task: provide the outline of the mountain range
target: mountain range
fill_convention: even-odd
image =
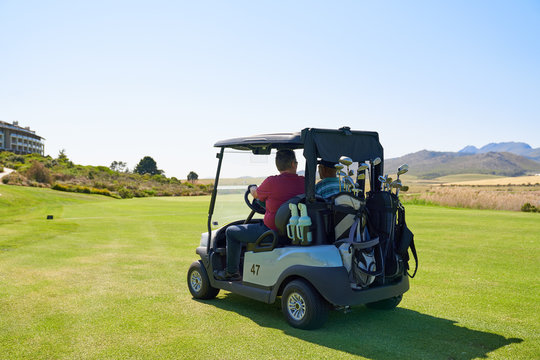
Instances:
[[[534,149],[527,144],[514,142],[492,143],[479,149],[473,146],[468,146],[458,152],[441,152],[424,150],[397,158],[385,159],[385,172],[392,173],[401,165],[405,163],[409,165],[409,173],[424,179],[431,179],[446,175],[474,173],[479,174],[488,174],[504,176],[520,176],[532,173],[540,173],[540,148]]]
[[[479,149],[474,146],[469,145],[459,151],[459,153],[466,154],[479,154],[491,152],[506,152],[514,154],[523,156],[536,161],[540,161],[540,148],[533,149],[530,145],[522,142],[504,142],[502,143],[491,143],[484,146]]]

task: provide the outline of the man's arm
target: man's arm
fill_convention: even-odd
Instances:
[[[255,186],[250,188],[250,191],[254,198],[255,198],[262,201],[266,201],[266,200],[272,191],[272,177],[268,177],[262,182],[260,186]]]

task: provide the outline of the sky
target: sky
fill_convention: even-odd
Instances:
[[[520,141],[540,148],[540,1],[135,1],[42,1],[0,0],[0,120],[29,127],[45,138],[45,153],[55,157],[62,148],[75,164],[108,166],[113,161],[125,161],[131,169],[145,156],[152,156],[166,175],[185,179],[191,170],[203,178],[213,178],[217,162],[213,144],[224,139],[265,133],[296,132],[306,127],[337,128],[347,125],[356,130],[378,131],[387,159],[422,150],[457,151],[468,145],[480,147],[491,142]]]

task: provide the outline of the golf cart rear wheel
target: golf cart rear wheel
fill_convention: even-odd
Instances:
[[[283,292],[281,301],[282,311],[289,324],[295,328],[306,329],[313,329],[321,327],[327,320],[329,308],[328,304],[314,288],[311,284],[303,280],[295,280],[287,284]]]
[[[398,305],[401,301],[403,296],[401,295],[398,296],[382,300],[375,302],[365,304],[368,308],[382,310],[391,310],[397,307]]]
[[[188,287],[190,292],[195,299],[211,299],[216,297],[219,292],[219,289],[213,288],[210,283],[206,270],[200,261],[194,261],[191,265],[188,271],[187,278]]]

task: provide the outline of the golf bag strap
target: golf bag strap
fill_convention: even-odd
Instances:
[[[416,274],[418,267],[418,259],[415,247],[414,240],[412,240],[410,247],[412,253],[415,260],[415,269],[412,275],[407,271],[407,275],[408,274],[410,278],[414,278],[414,277]]]
[[[352,243],[355,242],[355,234],[357,233],[357,229],[360,221],[360,217],[356,216],[353,224],[350,229],[349,233],[348,242]]]
[[[353,243],[352,244],[352,245],[354,249],[358,249],[360,250],[370,248],[378,244],[379,244],[379,238],[377,238],[375,239],[367,242]]]

